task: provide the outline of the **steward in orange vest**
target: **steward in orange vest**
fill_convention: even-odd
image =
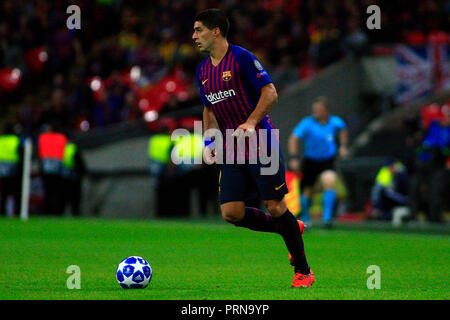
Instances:
[[[63,178],[62,174],[64,153],[65,147],[67,143],[67,137],[63,134],[55,131],[52,125],[46,125],[43,133],[40,134],[38,138],[38,157],[40,161],[40,167],[45,191],[44,204],[44,210],[43,214],[58,215],[62,215],[64,209]]]

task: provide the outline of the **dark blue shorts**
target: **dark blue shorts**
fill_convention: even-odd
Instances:
[[[253,164],[222,164],[219,176],[219,193],[220,205],[232,201],[247,201],[255,198],[259,194],[262,200],[281,200],[288,191],[285,178],[285,169],[283,159],[280,152],[279,169],[274,175],[265,175],[261,174],[261,169],[271,165]]]

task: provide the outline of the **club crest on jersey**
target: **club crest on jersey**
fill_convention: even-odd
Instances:
[[[225,81],[227,81],[231,80],[231,71],[224,71],[222,75],[222,79]]]

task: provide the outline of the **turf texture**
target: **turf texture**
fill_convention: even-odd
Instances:
[[[161,300],[312,300],[319,299],[334,300],[385,299],[392,300],[421,299],[430,300],[450,298],[450,272],[449,261],[450,243],[448,235],[362,231],[347,229],[312,229],[305,233],[304,238],[308,260],[316,276],[316,283],[309,289],[290,289],[293,272],[288,260],[288,254],[280,235],[256,232],[232,226],[221,221],[158,220],[118,220],[51,218],[32,218],[26,222],[15,219],[1,218],[0,225],[0,300],[48,299],[57,300],[72,299],[81,300],[138,299]],[[151,264],[153,271],[152,281],[146,289],[124,290],[118,285],[115,275],[117,266],[122,259],[134,255],[142,256]],[[69,290],[66,285],[68,276],[67,268],[72,265],[80,266],[81,273],[81,289]],[[370,290],[367,286],[368,278],[373,274],[366,271],[371,264],[379,267],[381,288]]]

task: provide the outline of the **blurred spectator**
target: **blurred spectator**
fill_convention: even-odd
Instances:
[[[93,111],[92,119],[93,125],[100,128],[103,127],[109,123],[110,116],[109,115],[108,97],[108,93],[106,89],[105,91],[100,92],[100,97],[96,104],[95,105]]]
[[[174,141],[174,148],[172,154],[172,161],[174,161],[176,173],[174,185],[174,190],[178,190],[176,194],[183,194],[178,200],[179,202],[177,210],[180,215],[191,215],[191,206],[192,192],[196,191],[201,208],[205,208],[207,199],[205,199],[203,195],[200,194],[199,185],[202,183],[199,181],[203,166],[202,162],[203,152],[203,138],[201,134],[198,134],[193,131],[193,126],[189,125],[184,127],[185,133],[178,136],[177,140]],[[206,212],[201,212],[201,214],[206,214]]]
[[[124,103],[124,94],[125,90],[120,82],[116,82],[111,86],[109,90],[108,101],[108,107],[109,123],[117,123],[121,121],[121,114]]]
[[[73,119],[73,115],[70,114],[69,109],[66,102],[66,98],[64,90],[60,88],[57,88],[51,92],[50,103],[43,112],[40,120],[42,125],[50,123],[59,127],[64,128],[69,128],[72,123]]]
[[[380,169],[375,179],[375,182],[371,194],[371,200],[373,205],[373,209],[371,213],[372,218],[383,220],[392,220],[394,214],[394,210],[400,207],[406,208],[409,203],[408,199],[409,187],[409,179],[407,169],[400,161],[391,158],[387,160],[385,165]]]
[[[171,130],[167,125],[164,124],[160,126],[157,132],[151,136],[149,140],[148,147],[149,166],[150,176],[156,181],[156,185],[159,185],[163,179],[167,176],[169,171],[173,171],[168,167],[170,164],[170,160],[171,152],[173,147],[173,143],[170,136]]]
[[[67,74],[74,60],[74,37],[72,33],[66,28],[65,18],[63,21],[59,21],[55,31],[51,34],[49,38],[49,42],[50,54],[52,58],[50,60],[52,73],[60,73]]]
[[[67,141],[67,137],[59,132],[59,128],[52,124],[46,124],[38,139],[38,155],[45,192],[44,207],[44,214],[53,215],[62,215],[63,213],[65,200],[62,186],[64,185],[62,175],[64,151]]]
[[[343,38],[342,43],[342,47],[345,55],[350,55],[358,57],[368,52],[369,46],[368,38],[366,34],[361,27],[360,18],[357,16],[352,16],[347,21],[347,35]]]
[[[82,114],[86,116],[92,122],[93,111],[94,107],[94,98],[93,93],[87,82],[85,81],[83,72],[75,72],[70,75],[68,80],[69,84],[69,93],[67,99],[71,114],[75,115]]]
[[[411,207],[412,217],[416,218],[419,211],[423,210],[429,222],[442,222],[442,214],[443,210],[447,205],[450,198],[450,194],[448,185],[449,181],[449,172],[450,142],[450,109],[447,103],[441,109],[441,116],[430,121],[428,127],[424,128],[423,136],[421,144],[417,150],[417,158],[416,169],[411,188]]]
[[[156,133],[150,137],[148,145],[149,169],[152,187],[155,187],[156,212],[162,216],[169,216],[179,214],[185,214],[189,208],[187,206],[180,208],[185,202],[186,192],[177,196],[177,201],[172,201],[173,195],[177,194],[180,187],[176,178],[176,168],[171,159],[171,155],[174,144],[171,139],[171,131],[175,128],[171,123],[171,119],[165,118]]]
[[[23,57],[23,53],[22,48],[19,41],[17,32],[13,36],[7,37],[2,37],[0,41],[0,56],[2,60],[0,62],[0,66],[3,67],[17,68],[24,72],[25,68]],[[0,32],[0,33],[4,32],[1,29],[4,26],[0,25]]]
[[[341,30],[339,30],[336,19],[334,19],[333,14],[329,12],[328,16],[322,15],[318,15],[316,19],[312,21],[308,27],[308,32],[310,36],[310,43],[309,52],[315,64],[322,68],[339,59],[341,55],[340,42],[342,34]],[[333,4],[330,9],[335,7]]]
[[[68,140],[64,149],[64,152],[62,164],[62,172],[64,195],[64,209],[67,204],[73,217],[80,216],[80,208],[82,192],[82,185],[83,177],[86,173],[86,166],[83,159],[81,151],[73,141]],[[64,212],[63,208],[62,212]]]
[[[204,143],[202,135],[194,132],[194,121],[201,121],[200,119],[190,118],[186,118],[179,120],[183,127],[189,130],[189,134],[181,137],[176,144],[179,158],[183,159],[183,163],[177,165],[178,178],[181,185],[187,185],[191,187],[188,193],[189,197],[192,191],[198,199],[199,208],[197,213],[203,216],[207,215],[210,208],[217,209],[217,188],[218,170],[217,166],[205,164],[202,160],[203,156],[203,145]]]
[[[290,55],[285,54],[280,58],[280,63],[271,73],[271,77],[276,86],[282,90],[286,87],[297,81],[298,75],[295,65]]]
[[[142,112],[137,105],[136,96],[133,91],[129,91],[125,94],[124,101],[124,105],[121,114],[121,119],[127,121],[131,121],[139,119],[143,118],[142,117]]]
[[[431,187],[430,191],[432,195],[430,198],[430,208],[429,221],[441,223],[445,222],[444,217],[444,212],[450,210],[450,156],[448,156],[444,166],[436,172],[432,178],[433,183]]]
[[[0,192],[1,196],[0,201],[0,214],[6,214],[10,216],[19,214],[20,210],[21,181],[23,161],[23,149],[21,145],[20,139],[14,132],[13,125],[9,123],[5,125],[4,133],[0,137]],[[12,199],[12,210],[9,210],[8,199]]]

